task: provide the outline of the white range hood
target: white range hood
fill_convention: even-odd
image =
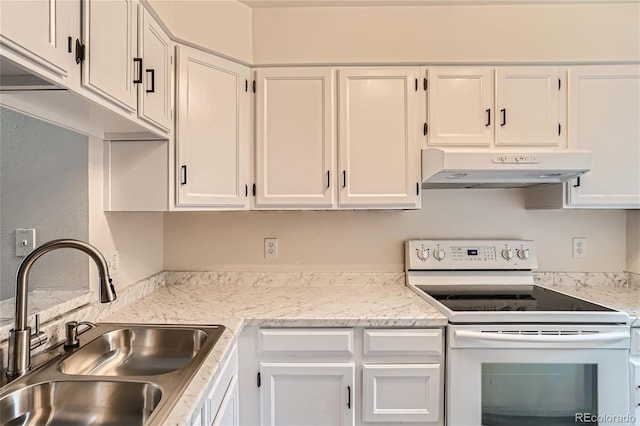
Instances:
[[[591,152],[584,150],[542,150],[459,148],[428,148],[422,150],[422,188],[467,188],[526,187],[567,181],[581,175],[590,170],[591,164]]]

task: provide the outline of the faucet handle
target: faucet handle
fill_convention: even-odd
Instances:
[[[48,336],[45,331],[41,331],[41,325],[40,314],[36,312],[35,317],[35,326],[34,331],[30,337],[30,347],[32,350],[36,348],[45,344],[48,340]]]
[[[37,335],[40,331],[40,315],[41,314],[37,313],[35,315],[35,324],[34,335]]]

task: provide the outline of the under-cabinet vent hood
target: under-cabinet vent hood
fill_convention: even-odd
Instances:
[[[428,148],[422,150],[422,188],[516,188],[563,182],[581,175],[590,170],[591,160],[591,152],[584,150],[567,149],[554,151],[534,150],[516,150],[464,148]]]

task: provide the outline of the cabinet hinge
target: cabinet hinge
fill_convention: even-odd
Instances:
[[[576,178],[576,183],[572,186],[575,188],[580,187],[581,183],[581,178],[580,176]]]
[[[423,128],[423,134],[426,136],[428,132],[428,124],[426,123],[424,123]]]
[[[85,45],[81,43],[79,39],[76,39],[75,50],[75,54],[76,64],[79,64],[84,61],[85,57]]]
[[[261,387],[261,375],[259,371],[257,374],[257,387]]]
[[[423,87],[426,92],[428,89],[428,82],[427,78],[424,78],[423,81]]]
[[[558,136],[562,135],[561,134],[561,125],[562,124],[558,123]]]
[[[253,93],[256,93],[256,89],[257,85],[255,80],[254,79],[252,85]]]

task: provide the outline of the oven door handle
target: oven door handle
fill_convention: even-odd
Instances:
[[[454,335],[456,339],[467,339],[496,341],[507,342],[547,343],[568,343],[591,342],[613,342],[631,339],[629,332],[611,332],[576,335],[531,335],[513,334],[491,333],[481,332],[466,330],[455,330]]]

